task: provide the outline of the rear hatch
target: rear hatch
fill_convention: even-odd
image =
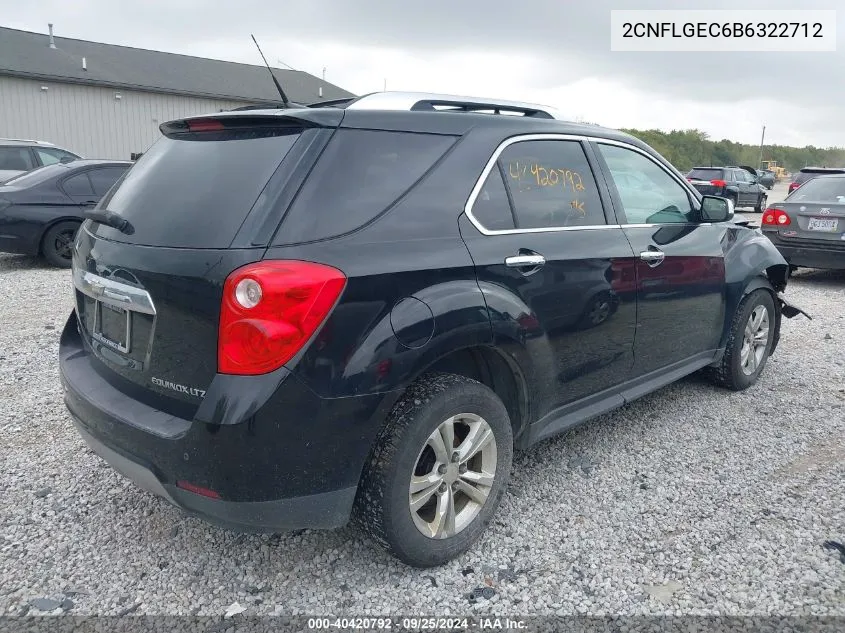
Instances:
[[[724,180],[724,170],[721,168],[694,168],[687,175],[687,180],[703,195],[722,195],[726,183]]]
[[[764,228],[777,228],[779,236],[797,244],[812,242],[820,245],[824,243],[845,247],[845,175],[839,176],[819,176],[808,181],[792,195],[784,201],[771,205],[764,215],[763,220]],[[783,218],[784,212],[788,219]]]
[[[99,204],[95,212],[110,212],[129,223],[122,231],[100,222],[85,222],[78,235],[72,271],[76,293],[76,309],[83,337],[97,360],[95,366],[114,386],[140,400],[181,417],[191,417],[217,371],[217,341],[224,282],[233,270],[261,259],[283,209],[311,155],[317,154],[343,116],[337,110],[303,114],[227,115],[162,124],[163,137],[148,150]]]

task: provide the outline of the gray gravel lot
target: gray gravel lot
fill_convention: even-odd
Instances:
[[[72,301],[68,272],[46,268],[31,258],[0,255],[0,576],[0,614],[37,613],[57,607],[76,614],[222,614],[236,601],[251,614],[517,614],[582,613],[845,614],[845,563],[821,544],[845,539],[845,272],[799,271],[786,293],[815,317],[813,321],[797,318],[785,323],[781,346],[755,387],[739,395],[718,390],[694,376],[516,457],[512,485],[494,525],[473,551],[441,569],[422,571],[403,567],[351,530],[246,537],[210,527],[129,484],[91,453],[75,433],[62,403],[56,363],[58,338]],[[493,590],[473,601],[467,595],[485,586]]]

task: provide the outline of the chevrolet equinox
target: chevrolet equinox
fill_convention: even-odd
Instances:
[[[723,198],[702,195],[656,151],[629,135],[596,126],[564,122],[555,111],[531,104],[414,93],[379,93],[319,106],[219,113],[163,123],[160,138],[89,213],[75,240],[72,267],[76,305],[61,336],[60,361],[65,402],[82,437],[115,470],[185,511],[228,529],[277,532],[297,528],[336,528],[352,521],[407,565],[439,566],[466,551],[488,526],[507,487],[514,453],[701,369],[722,387],[739,391],[755,384],[778,343],[781,319],[801,312],[783,298],[789,267],[770,241],[757,230],[732,223],[733,205]]]

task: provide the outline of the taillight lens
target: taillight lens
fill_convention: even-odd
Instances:
[[[711,185],[718,187],[725,187],[727,184],[727,182],[723,180],[715,179],[710,181]]]
[[[290,360],[305,344],[325,320],[336,303],[346,284],[346,277],[341,271],[326,265],[301,261],[262,261],[239,268],[229,275],[224,284],[218,339],[218,372],[226,374],[251,375],[263,374],[277,369]]]
[[[780,208],[767,208],[762,217],[762,224],[772,226],[787,226],[791,224],[791,220],[788,214]]]

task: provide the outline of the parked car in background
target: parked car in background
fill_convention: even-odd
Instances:
[[[0,184],[0,252],[41,255],[52,265],[67,268],[71,262],[71,249],[76,232],[84,217],[84,213],[95,206],[100,199],[133,163],[122,161],[89,160],[80,159],[67,163],[57,163],[31,170]]]
[[[805,167],[794,174],[793,179],[790,183],[788,189],[788,195],[793,192],[806,182],[811,179],[821,175],[838,174],[845,174],[845,168],[810,167]]]
[[[726,166],[724,167],[694,167],[687,175],[687,179],[701,194],[723,197],[732,201],[735,207],[753,208],[756,212],[762,212],[766,205],[767,196],[764,188],[756,183],[756,176],[750,173],[747,169],[735,166]]]
[[[82,157],[67,150],[43,141],[15,139],[0,139],[0,183],[20,174],[38,167],[62,162],[67,163]]]
[[[772,205],[764,212],[761,223],[761,230],[774,244],[792,268],[807,267],[834,269],[845,269],[845,173],[833,175],[820,175],[808,180],[783,201]]]
[[[654,149],[626,134],[592,125],[567,123],[542,106],[417,93],[375,93],[331,107],[230,112],[163,123],[160,138],[104,199],[78,232],[73,257],[74,306],[61,337],[59,359],[66,404],[81,436],[105,461],[138,484],[190,513],[227,527],[249,531],[340,527],[353,517],[359,527],[405,563],[424,567],[442,564],[467,550],[491,522],[508,483],[514,448],[526,448],[705,367],[716,384],[737,391],[755,384],[778,343],[781,319],[800,313],[783,299],[789,267],[770,241],[754,230],[731,224],[732,205],[722,197],[702,196]]]
[[[756,170],[757,177],[758,179],[758,183],[766,188],[766,189],[771,190],[774,186],[776,182],[776,176],[774,172],[767,170]]]

